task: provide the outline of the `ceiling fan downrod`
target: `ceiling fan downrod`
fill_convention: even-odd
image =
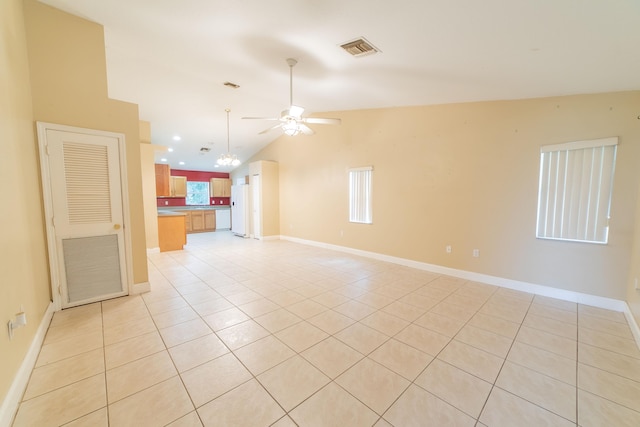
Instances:
[[[292,84],[293,78],[293,67],[297,64],[297,60],[292,58],[288,58],[286,61],[290,68],[290,108],[293,104],[293,82]]]

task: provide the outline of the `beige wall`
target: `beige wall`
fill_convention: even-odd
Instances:
[[[144,217],[139,136],[139,121],[137,105],[108,98],[103,27],[99,25],[42,4],[34,0],[24,0],[25,12],[34,120],[121,133],[125,134],[129,204],[131,213],[129,226],[132,238],[133,277],[134,283],[148,282]]]
[[[278,161],[280,166],[280,234],[359,249],[459,269],[595,295],[624,300],[626,295],[640,171],[640,127],[637,119],[640,91],[509,101],[488,102],[326,113],[344,120],[341,126],[315,126],[315,136],[280,137],[247,162],[263,159]],[[539,151],[541,145],[610,136],[620,136],[608,246],[541,240],[535,238]],[[373,225],[352,224],[348,222],[347,168],[373,165]],[[480,258],[472,258],[473,248],[480,249]],[[245,174],[245,167],[233,172],[234,177]],[[453,245],[453,254],[446,254],[445,245]]]
[[[631,266],[629,272],[627,291],[627,302],[634,317],[639,325],[640,323],[640,189],[639,189],[637,205],[636,206],[635,229],[633,235],[633,245],[631,255]],[[638,285],[638,289],[636,289],[636,281]]]
[[[51,299],[37,145],[34,121],[43,121],[123,133],[127,140],[126,152],[133,253],[134,284],[148,281],[146,260],[137,105],[107,99],[107,89],[103,31],[101,26],[59,11],[32,0],[5,0],[0,3],[0,137],[4,153],[0,157],[0,177],[5,184],[4,195],[7,205],[0,213],[0,222],[4,225],[0,253],[0,316],[4,325],[23,307],[27,315],[27,327],[17,330],[13,340],[9,341],[7,333],[0,333],[0,398],[4,399],[25,356]]]
[[[144,216],[146,243],[146,249],[152,249],[159,248],[157,207],[156,198],[155,165],[155,151],[160,147],[151,143],[151,132],[150,123],[146,121],[140,121],[140,146],[141,168],[143,194]]]
[[[22,4],[22,0],[2,0],[0,4],[0,82],[0,138],[2,149],[0,157],[0,180],[5,183],[3,190],[5,205],[0,212],[0,223],[3,224],[0,251],[0,320],[3,327],[0,337],[0,402],[3,401],[17,371],[28,349],[50,301],[50,289],[39,175],[38,155],[34,129],[27,52]],[[19,310],[23,305],[28,322],[26,327],[16,330],[13,340],[9,341],[6,326]]]
[[[149,143],[140,143],[141,163],[141,168],[143,188],[144,219],[146,243],[146,249],[152,249],[159,248],[157,206],[156,200],[155,165],[154,161],[155,155],[155,146]]]

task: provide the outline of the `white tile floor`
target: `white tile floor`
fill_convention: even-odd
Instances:
[[[15,421],[14,426],[333,426],[640,426],[640,354],[623,314],[440,275],[283,241],[265,242],[241,239],[226,233],[191,234],[186,250],[150,256],[151,293],[69,309],[55,314]]]

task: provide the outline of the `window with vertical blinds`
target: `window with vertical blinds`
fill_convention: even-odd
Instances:
[[[607,244],[608,240],[610,210],[618,137],[583,141],[541,147],[540,173],[536,237],[541,238]]]
[[[373,167],[349,168],[349,222],[372,224],[372,177]]]

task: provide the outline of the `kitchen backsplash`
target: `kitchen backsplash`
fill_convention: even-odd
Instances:
[[[174,197],[172,198],[157,198],[157,207],[170,206],[186,206],[184,197]],[[210,205],[230,205],[230,197],[211,197],[210,200]]]

